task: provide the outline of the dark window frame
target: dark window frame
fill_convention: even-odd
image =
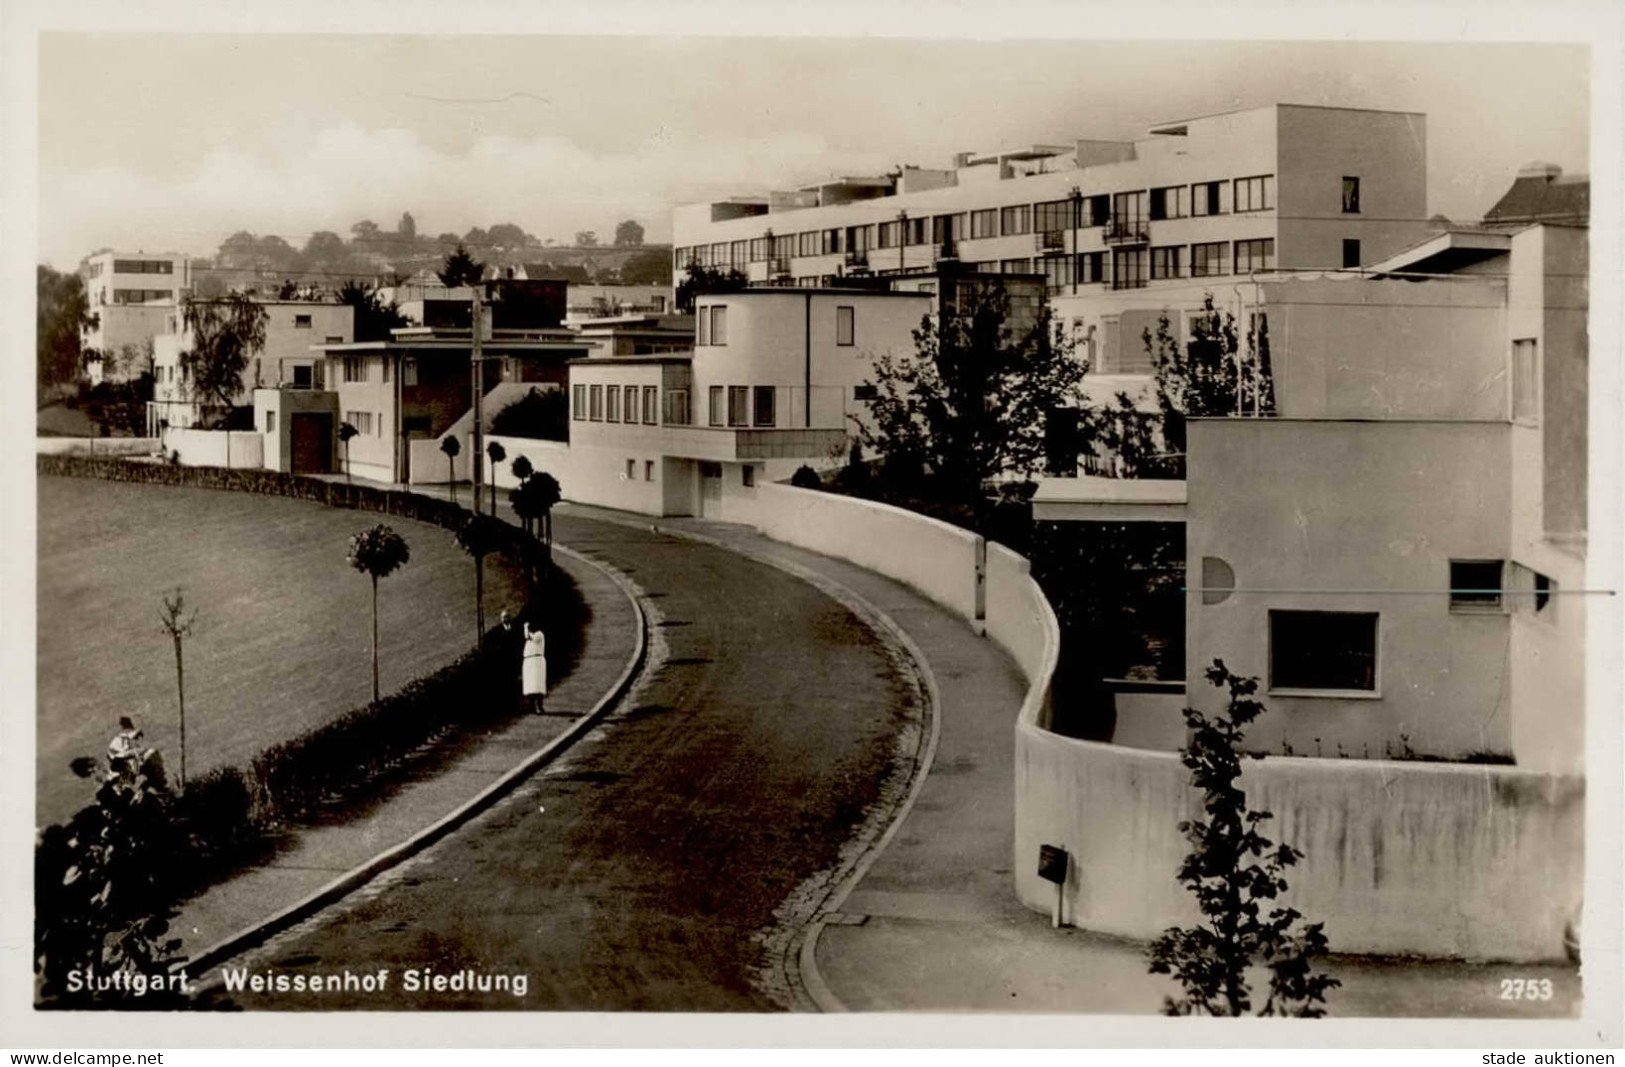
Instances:
[[[1268,613],[1269,692],[1282,695],[1376,698],[1381,696],[1381,625],[1379,612],[1364,612],[1270,609]],[[1336,639],[1345,639],[1346,648],[1336,648]],[[1351,639],[1358,636],[1360,648]]]

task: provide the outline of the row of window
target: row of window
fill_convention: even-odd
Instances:
[[[723,304],[702,305],[696,309],[697,326],[696,344],[700,346],[718,346],[727,344],[727,305]],[[840,305],[835,308],[835,322],[836,342],[838,346],[855,346],[855,306]],[[819,283],[819,278],[800,279],[809,286],[816,287]]]
[[[1214,242],[1145,248],[1132,248],[1028,259],[1011,259],[974,265],[991,271],[996,266],[1004,273],[1043,273],[1051,290],[1078,284],[1110,284],[1117,289],[1140,288],[1155,280],[1213,277],[1232,273],[1238,276],[1275,269],[1275,242],[1271,237],[1232,242]]]
[[[114,288],[112,295],[112,304],[119,305],[142,304],[155,301],[165,301],[172,300],[175,295],[174,290],[158,289]]]
[[[713,427],[749,427],[773,427],[776,421],[776,388],[771,386],[710,386],[708,393],[708,424]]]
[[[115,259],[113,263],[113,274],[162,274],[169,275],[174,273],[174,265],[172,261],[166,260],[149,261],[143,260]],[[101,264],[92,264],[91,277],[99,276]]]
[[[335,361],[332,377],[347,384],[364,384],[371,380],[368,357],[347,355]],[[408,358],[402,360],[401,384],[407,386],[416,386],[418,382],[418,365],[415,359]],[[378,361],[381,371],[381,383],[388,384],[391,380],[391,361],[386,358]],[[342,338],[328,337],[327,343],[342,343]]]
[[[572,388],[572,418],[576,421],[598,421],[634,424],[659,425],[661,421],[658,386],[575,384]],[[688,394],[686,390],[667,390],[665,420],[668,425],[688,425]]]
[[[1131,228],[1142,222],[1272,210],[1276,206],[1273,174],[1111,193],[884,222],[677,248],[673,251],[679,267],[695,264],[706,267],[744,269],[749,262],[865,251],[954,241],[1049,233],[1114,224]],[[1360,178],[1343,176],[1341,208],[1345,214],[1360,214]]]

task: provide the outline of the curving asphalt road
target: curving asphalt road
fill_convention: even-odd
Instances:
[[[646,676],[598,730],[493,810],[338,905],[225,968],[295,977],[391,974],[381,991],[210,992],[199,1006],[265,1009],[409,1009],[765,1011],[787,1007],[789,997],[770,980],[767,941],[792,890],[834,867],[841,847],[881,794],[900,732],[918,697],[896,654],[844,607],[793,576],[719,548],[561,514],[554,522],[559,540],[628,574],[642,589],[657,631]],[[524,977],[525,996],[506,991],[408,991],[407,970]]]

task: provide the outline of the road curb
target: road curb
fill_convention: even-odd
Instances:
[[[273,915],[218,942],[171,969],[196,974],[256,946],[345,897],[389,869],[414,856],[486,810],[593,729],[624,694],[641,670],[649,647],[648,619],[631,581],[616,569],[559,543],[553,548],[605,574],[630,601],[636,621],[636,645],[619,677],[592,708],[569,727],[462,805],[397,845],[377,855]]]
[[[800,981],[820,1013],[845,1013],[849,1011],[825,981],[816,960],[817,943],[831,913],[837,912],[895,837],[921,793],[935,757],[940,735],[940,690],[927,657],[910,635],[886,612],[841,582],[805,567],[710,536],[649,521],[592,514],[581,518],[617,524],[716,547],[776,568],[816,587],[860,617],[881,627],[913,663],[921,683],[926,735],[905,794],[880,838],[862,852],[834,888],[818,904],[794,951]]]

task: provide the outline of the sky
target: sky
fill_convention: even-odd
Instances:
[[[712,197],[799,185],[836,173],[876,173],[903,163],[945,167],[953,153],[1086,137],[1132,139],[1156,122],[1278,102],[1419,111],[1428,115],[1429,208],[1461,220],[1479,217],[1529,161],[1555,162],[1571,174],[1588,171],[1589,54],[1572,44],[1025,40],[338,35],[45,32],[38,41],[39,260],[67,269],[97,247],[209,255],[234,230],[282,236],[297,247],[317,229],[343,233],[363,218],[389,229],[409,210],[421,235],[509,222],[566,243],[581,229],[608,239],[621,219],[638,219],[651,241],[669,240],[671,207]]]

